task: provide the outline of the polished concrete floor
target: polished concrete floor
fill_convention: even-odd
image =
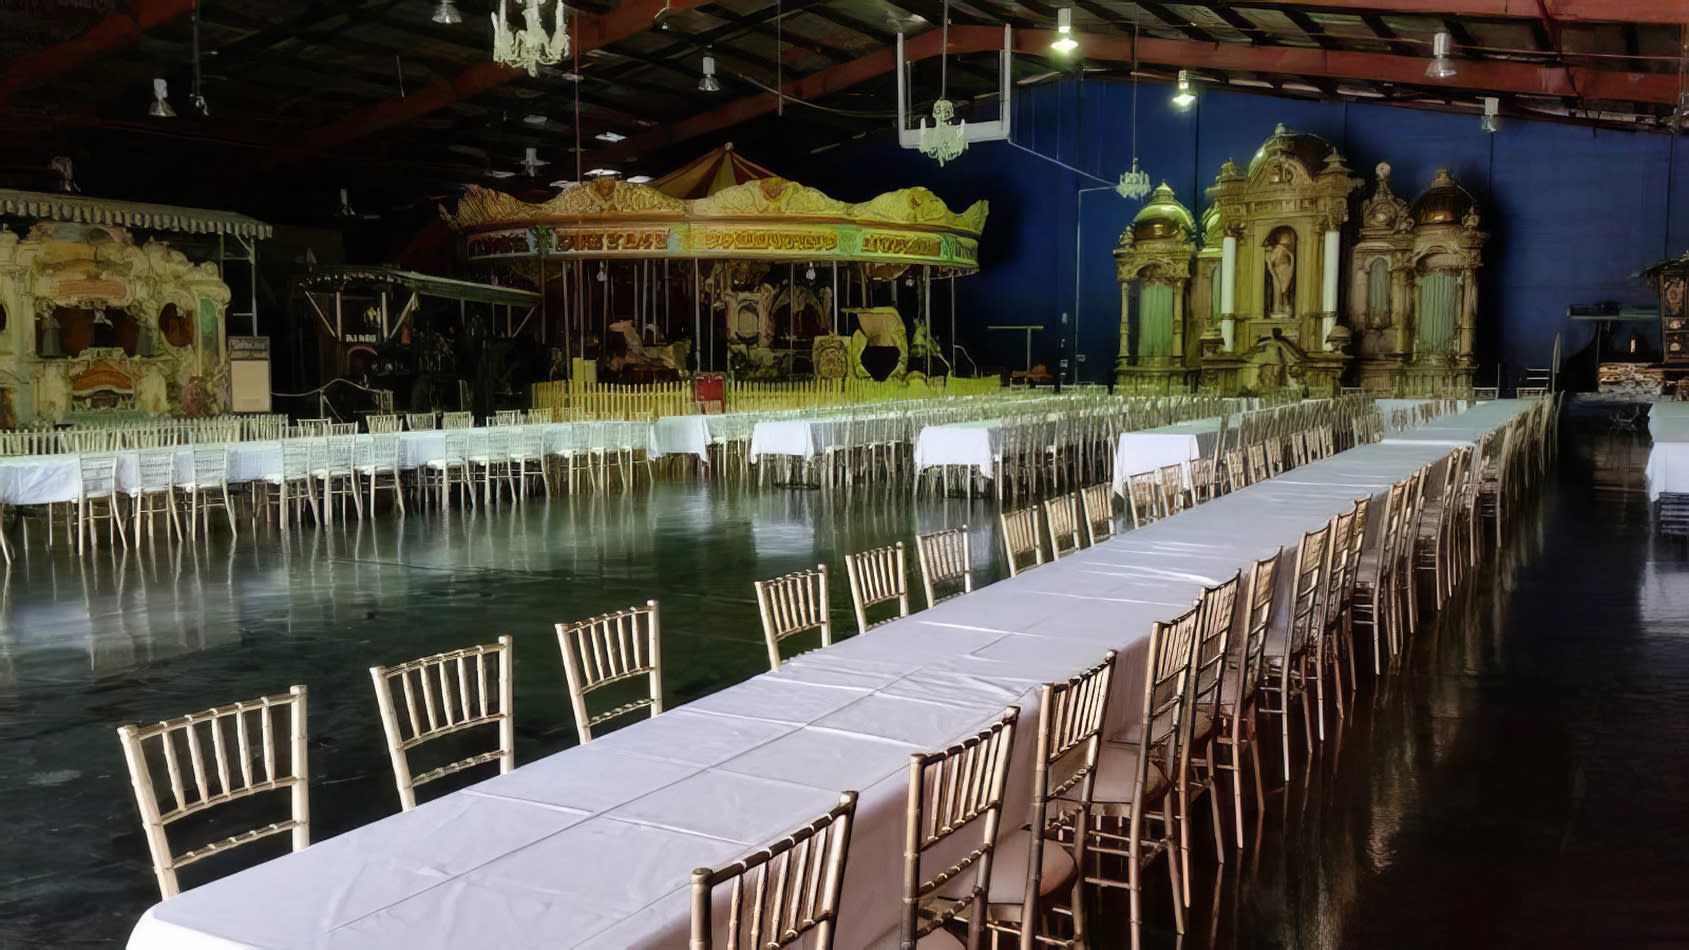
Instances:
[[[529,760],[574,742],[551,624],[657,596],[663,605],[670,702],[684,702],[765,668],[750,581],[823,561],[839,568],[843,553],[968,521],[988,576],[997,576],[994,512],[983,501],[911,502],[894,491],[833,500],[813,492],[722,488],[681,481],[644,492],[463,516],[388,518],[329,532],[311,530],[78,558],[35,550],[6,577],[0,599],[0,816],[0,947],[116,946],[156,895],[113,727],[306,683],[311,689],[314,836],[324,838],[396,810],[366,668],[511,633],[518,644],[518,760]],[[1274,793],[1249,849],[1218,867],[1204,854],[1185,947],[1689,947],[1689,890],[1677,859],[1689,827],[1689,549],[1651,542],[1639,479],[1647,450],[1631,436],[1587,435],[1568,439],[1557,476],[1482,573],[1417,641],[1406,670],[1379,689],[1364,688],[1355,713],[1290,793]],[[1148,898],[1147,946],[1174,946],[1162,889]],[[1099,921],[1098,947],[1118,939],[1117,920]],[[847,619],[843,579],[834,585],[840,623]]]

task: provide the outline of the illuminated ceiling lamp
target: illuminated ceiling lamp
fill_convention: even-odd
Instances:
[[[454,0],[440,0],[431,18],[432,22],[441,25],[455,25],[462,23],[462,16],[456,5]]]
[[[1452,35],[1445,31],[1440,31],[1434,35],[1432,59],[1428,62],[1425,73],[1426,78],[1442,80],[1453,78],[1458,72],[1449,54],[1452,48]]]
[[[1072,8],[1064,7],[1057,10],[1057,39],[1051,43],[1052,50],[1062,54],[1067,54],[1077,49],[1079,44],[1072,36]]]
[[[1484,133],[1494,133],[1498,131],[1500,126],[1499,109],[1499,99],[1494,97],[1483,97],[1482,102],[1484,111],[1481,119],[1480,128]]]
[[[714,93],[721,91],[721,86],[716,76],[716,64],[714,56],[706,53],[702,59],[702,76],[698,84],[699,92]]]
[[[175,117],[176,114],[167,99],[167,84],[164,78],[154,78],[153,83],[154,99],[148,109],[148,115],[155,117]]]
[[[1174,106],[1181,110],[1187,109],[1196,102],[1197,97],[1188,70],[1181,69],[1178,73],[1176,91],[1171,101]]]

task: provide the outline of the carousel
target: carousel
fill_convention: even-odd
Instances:
[[[953,362],[935,341],[935,324],[955,341],[953,279],[976,272],[978,241],[988,210],[984,200],[957,214],[925,188],[899,189],[860,203],[842,202],[743,159],[727,145],[660,179],[637,183],[606,174],[568,186],[549,200],[533,204],[494,190],[471,186],[446,221],[462,235],[470,262],[484,268],[489,282],[526,285],[540,292],[553,377],[633,383],[678,379],[699,371],[724,371],[739,379],[892,379],[949,374]]]

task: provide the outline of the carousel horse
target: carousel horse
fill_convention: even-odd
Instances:
[[[609,324],[608,329],[621,335],[627,346],[623,361],[628,364],[644,364],[665,367],[684,374],[691,345],[689,341],[679,341],[660,346],[646,345],[630,320],[620,320]]]

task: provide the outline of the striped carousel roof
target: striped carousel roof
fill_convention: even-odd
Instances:
[[[703,155],[691,162],[649,183],[650,187],[676,198],[695,199],[710,196],[724,189],[758,179],[780,177],[776,173],[741,156],[730,142]]]

